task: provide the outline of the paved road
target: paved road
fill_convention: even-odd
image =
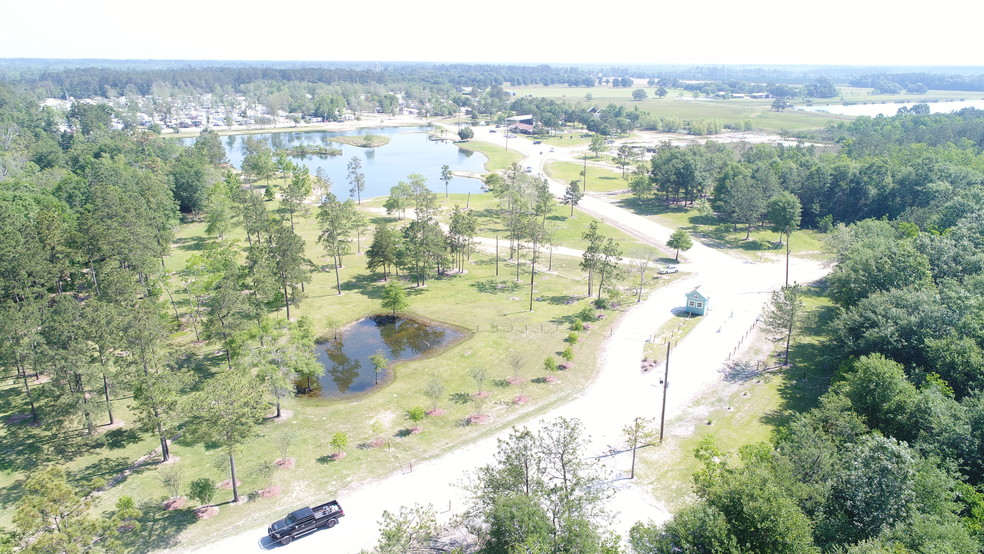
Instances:
[[[721,381],[720,369],[735,346],[755,320],[772,290],[782,285],[785,270],[782,263],[756,263],[739,260],[695,242],[681,268],[691,272],[657,290],[625,313],[605,345],[598,376],[582,395],[526,424],[531,427],[559,416],[580,418],[592,440],[587,456],[594,457],[613,474],[616,493],[610,508],[623,515],[615,517],[614,530],[624,535],[634,522],[641,519],[665,520],[670,514],[632,481],[616,478],[629,469],[630,453],[607,456],[609,445],[618,445],[621,428],[638,416],[658,418],[662,398],[661,369],[643,374],[639,368],[645,342],[683,304],[684,294],[697,286],[709,299],[710,312],[672,352],[667,405],[667,421],[679,416],[700,394]],[[252,529],[203,548],[202,552],[253,552],[276,548],[285,552],[355,552],[373,547],[378,537],[377,523],[384,509],[392,511],[413,503],[434,504],[443,522],[465,508],[463,491],[457,486],[470,470],[488,462],[494,454],[498,439],[509,433],[505,431],[414,467],[412,472],[398,472],[370,483],[352,486],[340,491],[339,498],[348,514],[338,526],[300,539],[285,547],[267,544],[264,528]],[[626,212],[598,198],[585,197],[578,207],[652,244],[663,244],[671,231],[646,219]],[[525,164],[541,168],[549,152],[524,138],[509,139],[509,147],[530,155]],[[807,283],[823,275],[824,270],[816,263],[798,261],[791,266],[792,279]],[[551,182],[552,191],[561,194],[564,184]],[[501,144],[506,141],[499,132],[491,138]],[[475,133],[489,133],[479,127]],[[571,152],[555,152],[559,157]]]

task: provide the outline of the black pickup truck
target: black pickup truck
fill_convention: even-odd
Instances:
[[[286,517],[271,524],[268,529],[269,538],[283,545],[289,544],[295,538],[313,532],[322,526],[333,527],[338,524],[338,519],[346,514],[336,500],[331,501],[314,507],[305,507],[290,513]]]

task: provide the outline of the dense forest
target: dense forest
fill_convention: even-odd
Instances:
[[[706,465],[694,479],[699,502],[663,525],[639,523],[630,539],[636,552],[979,552],[984,538],[984,147],[984,112],[968,109],[949,115],[901,114],[893,117],[863,118],[827,129],[833,147],[707,144],[682,148],[662,145],[631,178],[631,190],[641,203],[708,207],[736,228],[762,225],[775,198],[794,198],[803,215],[793,223],[825,232],[836,261],[824,289],[835,305],[819,321],[824,338],[811,363],[830,374],[830,388],[814,409],[791,418],[769,443],[750,445],[733,455],[706,443],[695,453]],[[111,390],[130,393],[142,429],[160,438],[162,458],[168,456],[167,436],[180,426],[196,441],[224,444],[235,477],[234,451],[241,437],[214,432],[237,429],[290,387],[290,375],[268,360],[255,362],[263,371],[247,378],[235,372],[191,372],[169,335],[180,319],[162,266],[182,217],[203,217],[216,237],[235,224],[245,228],[247,245],[222,244],[191,258],[181,278],[196,307],[190,321],[199,340],[221,346],[228,366],[254,343],[269,341],[295,353],[309,349],[313,339],[307,322],[272,322],[269,312],[303,301],[312,266],[293,227],[292,211],[319,181],[256,144],[242,174],[227,171],[219,137],[208,131],[187,149],[141,128],[111,129],[106,109],[78,104],[67,113],[38,108],[38,94],[103,95],[108,88],[148,93],[161,83],[200,90],[297,91],[296,101],[305,102],[307,85],[370,87],[384,97],[394,83],[413,82],[421,98],[435,93],[449,110],[483,101],[481,112],[527,111],[561,125],[584,117],[548,100],[511,98],[496,84],[517,79],[570,79],[579,71],[469,66],[410,70],[231,68],[139,71],[67,69],[38,75],[37,81],[0,84],[0,363],[18,382],[34,423],[47,430],[74,428],[90,434],[97,418],[114,418]],[[38,490],[60,490],[69,512],[28,503],[17,506],[18,540],[36,539],[24,552],[41,552],[74,544],[121,550],[118,534],[132,519],[132,499],[101,518],[84,512],[85,501],[55,471],[39,473]],[[416,221],[404,239],[417,250],[392,251],[386,228],[379,230],[382,274],[392,262],[419,279],[460,262],[460,251],[442,251],[449,242],[465,249],[471,223],[460,213],[458,234],[447,240],[433,220]],[[262,196],[241,181],[283,175],[282,196],[290,217],[270,217]],[[336,220],[353,229],[350,204],[328,202],[319,218],[330,244]],[[1,461],[4,471],[27,471],[34,454],[13,442]],[[647,116],[612,106],[603,120],[625,132]],[[430,196],[420,190],[404,199],[426,217]],[[484,87],[466,101],[451,85]],[[486,552],[509,551],[501,536]],[[300,362],[300,375],[317,368]],[[230,402],[215,410],[217,396]]]

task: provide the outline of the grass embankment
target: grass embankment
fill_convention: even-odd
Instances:
[[[486,171],[497,171],[507,169],[514,163],[518,163],[525,157],[521,154],[490,143],[479,140],[471,140],[454,143],[461,149],[478,152],[485,155],[488,159],[485,165]]]
[[[403,363],[394,368],[396,378],[380,390],[351,399],[298,398],[285,403],[292,416],[282,424],[268,419],[259,428],[259,436],[245,445],[236,459],[244,496],[270,485],[254,471],[259,463],[279,459],[277,437],[288,432],[297,437],[287,456],[296,459],[295,469],[274,471],[273,483],[284,487],[281,495],[233,507],[229,491],[218,491],[219,516],[196,523],[187,510],[163,512],[159,506],[166,494],[159,482],[160,466],[155,460],[136,469],[97,500],[96,510],[109,509],[121,495],[133,496],[144,511],[142,530],[129,539],[137,551],[182,547],[191,547],[270,522],[292,508],[336,495],[347,484],[378,477],[449,450],[539,413],[575,394],[591,380],[599,347],[616,317],[607,318],[579,337],[572,370],[555,373],[561,383],[532,382],[545,375],[543,359],[550,355],[559,361],[571,318],[586,302],[579,258],[554,255],[552,273],[537,272],[533,312],[529,311],[529,265],[523,262],[517,283],[514,263],[500,259],[500,275],[496,278],[494,258],[477,251],[466,265],[467,274],[428,280],[425,289],[404,282],[410,301],[409,315],[453,325],[467,332],[467,337],[440,355]],[[51,433],[22,425],[0,428],[5,457],[0,482],[0,526],[8,526],[21,483],[29,468],[57,462],[76,483],[112,478],[157,445],[155,437],[133,430],[133,418],[126,406],[130,398],[116,396],[113,410],[126,426],[99,436],[100,445],[76,432]],[[366,272],[362,254],[346,255],[340,272],[343,294],[336,294],[334,272],[316,241],[318,231],[313,209],[308,216],[295,217],[298,232],[306,241],[306,256],[323,269],[314,273],[303,302],[290,310],[293,317],[309,316],[320,335],[329,335],[332,328],[380,311],[381,276]],[[193,479],[205,476],[218,482],[228,478],[228,463],[221,449],[192,444],[180,437],[171,447],[186,486]],[[188,298],[182,294],[178,272],[193,254],[203,252],[215,239],[204,236],[204,223],[181,225],[166,263],[172,276],[171,287],[183,316],[189,313]],[[173,338],[181,348],[180,365],[205,376],[225,370],[224,357],[215,345],[196,345],[189,321]],[[443,382],[445,390],[437,405],[448,413],[424,420],[420,435],[407,435],[406,411],[415,407],[431,408],[422,388],[434,375]],[[478,389],[467,370],[477,367],[487,368],[489,379],[483,388],[491,395],[481,408],[472,395]],[[1,390],[11,413],[24,413],[24,395],[10,379]],[[348,434],[347,458],[331,462],[329,440],[336,431]],[[581,213],[568,224],[563,244],[577,248],[571,237],[589,222]],[[522,356],[521,383],[512,387],[507,382],[512,354]],[[487,425],[466,425],[464,419],[480,410],[492,417]],[[223,238],[226,243],[245,242],[239,228]],[[385,440],[385,447],[369,448],[365,444],[376,437]],[[484,211],[482,195],[472,196],[473,208]],[[465,196],[459,195],[441,202],[464,204]],[[530,398],[525,404],[513,404],[519,394]],[[371,237],[363,236],[361,250],[367,247]],[[382,425],[379,433],[372,432],[372,422]],[[282,307],[271,316],[285,317]],[[96,413],[98,424],[107,419]]]
[[[820,288],[810,286],[805,289],[804,300],[807,313],[803,327],[794,338],[790,356],[791,366],[784,370],[773,369],[781,359],[782,352],[763,337],[760,328],[747,349],[741,353],[723,385],[693,403],[696,408],[680,417],[667,422],[664,444],[640,448],[636,476],[651,494],[672,512],[694,502],[692,476],[702,465],[692,454],[700,442],[709,437],[722,452],[732,455],[743,445],[770,440],[777,429],[796,415],[816,406],[817,400],[827,389],[829,372],[818,364],[817,349],[822,338],[822,325],[831,315],[833,307]]]

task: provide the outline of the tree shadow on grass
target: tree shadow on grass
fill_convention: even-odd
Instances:
[[[103,441],[107,449],[113,450],[125,448],[126,446],[140,442],[141,440],[139,433],[133,429],[121,429],[113,429],[103,435]]]
[[[89,485],[102,486],[101,480],[103,483],[108,481],[128,468],[133,461],[127,457],[109,457],[105,456],[93,462],[86,466],[76,470],[68,472],[67,476],[69,481],[74,483],[83,485],[82,489],[93,488]]]
[[[725,381],[732,383],[743,383],[762,375],[762,371],[757,364],[747,360],[730,360],[720,371]]]
[[[187,508],[168,511],[164,509],[160,500],[152,499],[141,502],[138,507],[142,515],[136,520],[139,525],[139,530],[119,534],[118,540],[123,544],[123,551],[136,552],[164,551],[178,546],[178,537],[189,527],[197,521],[193,509]]]
[[[796,414],[803,413],[817,406],[819,398],[829,390],[830,369],[832,362],[819,343],[798,343],[790,349],[790,366],[777,376],[782,380],[778,388],[781,402],[778,408],[763,415],[761,419],[765,423],[778,427],[789,424]]]
[[[613,204],[623,208],[639,215],[658,215],[672,213],[685,213],[689,209],[675,205],[667,206],[665,200],[661,198],[655,199],[651,198],[645,199],[640,199],[634,196],[632,196],[613,202]]]
[[[552,305],[573,305],[583,298],[575,295],[553,295],[551,296],[542,296],[538,299]]]
[[[470,285],[478,291],[487,294],[506,294],[513,293],[520,289],[521,285],[515,281],[507,280],[499,280],[494,278],[490,278],[485,280],[473,282]]]
[[[179,250],[191,251],[196,252],[204,251],[208,245],[213,241],[207,237],[195,235],[197,236],[185,237],[181,237],[174,240],[174,243]]]
[[[361,273],[351,276],[340,283],[343,294],[347,292],[351,293],[354,292],[370,299],[377,300],[382,297],[382,288],[388,283],[380,282],[382,274],[372,273]],[[332,282],[332,286],[326,292],[325,296],[337,296],[337,290]],[[390,276],[391,281],[394,276]],[[333,273],[332,269],[329,273]]]

